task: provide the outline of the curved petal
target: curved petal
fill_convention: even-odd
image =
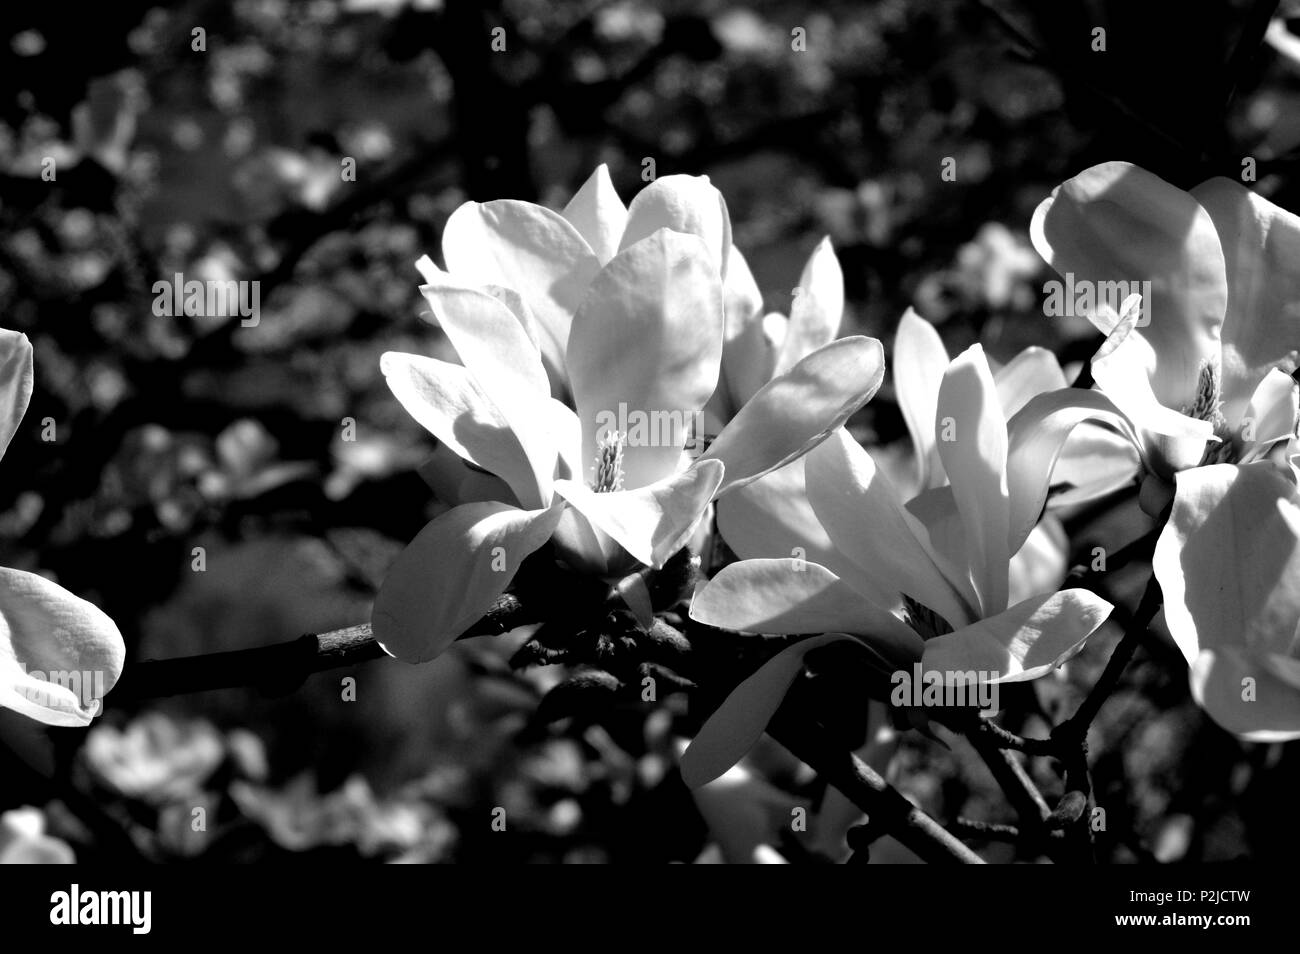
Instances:
[[[998,615],[925,642],[922,669],[954,673],[959,672],[999,673],[988,681],[993,684],[1020,682],[1035,679],[1058,667],[1081,649],[1087,638],[1101,626],[1114,608],[1111,604],[1086,589],[1071,589],[1028,599]]]
[[[625,431],[627,440],[622,463],[625,488],[644,487],[674,472],[696,416],[717,386],[723,339],[722,285],[699,238],[662,229],[650,237],[620,252],[594,279],[574,319],[566,356],[579,417],[583,427],[583,458],[588,464],[595,460],[599,441],[613,431]]]
[[[617,253],[628,219],[628,212],[613,185],[607,165],[602,163],[593,172],[563,210],[562,216],[571,223],[591,248],[602,266],[609,262]]]
[[[973,619],[973,592],[948,578],[940,568],[937,556],[925,540],[925,529],[903,509],[892,486],[868,453],[842,428],[808,455],[805,466],[808,495],[812,508],[838,550],[854,565],[855,573],[844,575],[848,583],[877,605],[892,609],[904,593],[937,613],[955,627]]]
[[[443,231],[442,248],[447,269],[458,280],[513,289],[527,301],[544,334],[543,351],[555,368],[562,368],[573,315],[602,263],[579,233],[562,215],[535,204],[513,200],[499,200],[486,203],[466,202],[450,216]]]
[[[844,280],[842,271],[829,239],[825,237],[819,242],[806,263],[792,301],[789,322],[774,371],[779,374],[790,368],[806,356],[834,340],[839,331],[844,309]]]
[[[1052,483],[1060,488],[1047,502],[1048,508],[1067,507],[1096,500],[1133,483],[1142,467],[1142,457],[1130,438],[1108,427],[1085,421],[1070,433],[1052,471]],[[1012,505],[1014,513],[1015,502],[1013,497]]]
[[[1011,552],[1008,533],[1010,513],[1007,478],[1008,434],[992,375],[980,345],[974,345],[951,362],[940,386],[935,422],[938,451],[951,484],[965,534],[967,560],[972,582],[980,602],[980,615],[990,616],[1007,608],[1008,568]]]
[[[0,458],[5,453],[26,412],[33,389],[33,349],[25,334],[0,328]]]
[[[532,507],[549,500],[556,463],[556,443],[552,438],[548,414],[550,386],[540,355],[516,317],[506,305],[484,292],[444,284],[421,286],[421,292],[473,380],[491,389],[491,401],[513,433],[528,460],[537,488],[537,498],[520,500]]]
[[[115,623],[96,606],[37,574],[0,567],[0,705],[44,723],[57,726],[85,726],[102,710],[103,697],[116,683],[125,662],[125,644]]]
[[[698,236],[703,241],[715,270],[725,279],[730,258],[731,228],[725,200],[707,176],[669,175],[655,180],[634,197],[628,208],[628,222],[618,250],[626,250],[661,229]]]
[[[563,506],[558,503],[550,508],[525,511],[495,501],[460,505],[430,521],[395,559],[377,594],[371,617],[374,634],[384,651],[406,662],[417,663],[434,659],[490,608],[493,602],[509,585],[523,559],[545,543],[557,525]]]
[[[722,424],[728,421],[758,389],[771,378],[775,363],[775,349],[762,331],[762,294],[742,253],[733,246],[729,254],[729,262],[724,288],[725,331],[721,367],[721,383],[709,403],[709,409]]]
[[[548,340],[527,304],[519,293],[513,289],[498,285],[469,284],[461,281],[439,267],[425,254],[415,264],[426,285],[441,287],[445,286],[484,293],[505,305],[518,321],[527,337],[541,357],[542,362],[551,380],[553,391],[558,396],[567,389],[567,374],[562,366],[553,366],[546,350]]]
[[[683,546],[704,514],[723,476],[723,466],[715,461],[701,461],[681,472],[673,474],[653,484],[633,490],[597,493],[578,481],[556,481],[556,492],[564,498],[596,528],[615,540],[638,561],[652,567],[660,567]]]
[[[1042,513],[1055,467],[1068,438],[1077,426],[1088,420],[1102,421],[1112,426],[1137,449],[1142,446],[1132,426],[1110,399],[1100,392],[1073,388],[1067,388],[1035,397],[1008,422],[1007,482],[1010,510],[1008,529],[1008,548],[1013,552],[1020,548]]]
[[[1243,459],[1249,459],[1266,452],[1273,443],[1293,437],[1300,422],[1300,386],[1292,376],[1277,369],[1270,369],[1254,390],[1241,422],[1240,435],[1245,445]]]
[[[1172,512],[1156,546],[1152,566],[1164,596],[1165,618],[1171,634],[1191,666],[1203,651],[1238,647],[1256,653],[1294,654],[1294,640],[1300,617],[1300,494],[1269,462],[1241,466],[1217,465],[1196,468],[1177,474]]]
[[[433,492],[437,500],[450,506],[473,502],[496,501],[518,506],[518,498],[505,481],[474,466],[445,444],[438,443],[432,454],[415,469],[417,473]]]
[[[999,400],[1004,418],[1008,419],[1024,407],[1028,401],[1039,394],[1064,388],[1069,384],[1055,355],[1047,349],[1035,346],[1025,348],[1008,363],[993,373]]]
[[[804,560],[792,559],[744,560],[727,566],[696,591],[689,613],[693,619],[715,627],[744,632],[788,634],[810,634],[835,630],[859,634],[890,663],[908,664],[918,658],[923,644],[920,636],[896,616],[869,601],[825,567]]]
[[[1015,605],[1040,594],[1057,590],[1068,573],[1069,540],[1059,519],[1049,513],[1044,516],[1031,532],[1022,546],[1012,557],[1009,570],[1009,604]]]
[[[797,557],[826,567],[839,574],[846,560],[837,551],[817,518],[807,497],[805,482],[805,458],[800,458],[720,498],[717,502],[717,526],[727,545],[742,559]]]
[[[1141,438],[1148,466],[1167,478],[1174,472],[1200,464],[1208,440],[1215,439],[1213,422],[1193,418],[1159,403],[1150,385],[1148,374],[1154,360],[1151,346],[1139,331],[1134,330],[1118,342],[1108,341],[1092,362],[1093,377],[1096,384],[1128,418]]]
[[[1217,650],[1203,649],[1191,663],[1189,678],[1193,698],[1219,726],[1248,741],[1269,743],[1290,741],[1300,738],[1300,690],[1278,676],[1259,658],[1238,647],[1229,646]]]
[[[703,459],[715,458],[726,463],[727,474],[719,494],[750,482],[804,454],[839,427],[877,392],[884,375],[883,347],[876,339],[857,336],[834,341],[800,360],[796,365],[761,388],[711,444]]]
[[[1127,162],[1109,162],[1091,167],[1058,187],[1035,211],[1031,224],[1031,240],[1044,259],[1063,277],[1092,284],[1102,298],[1103,283],[1151,282],[1146,333],[1156,355],[1151,384],[1160,402],[1174,408],[1189,404],[1195,393],[1200,365],[1217,357],[1228,297],[1224,254],[1211,216],[1190,194]],[[1105,334],[1112,329],[1098,325]]]
[[[387,352],[381,356],[380,367],[393,394],[412,417],[461,457],[505,481],[524,506],[541,506],[543,500],[532,465],[519,440],[501,413],[464,367],[428,357],[397,352]]]
[[[895,339],[893,370],[896,396],[913,444],[918,470],[918,489],[922,490],[941,485],[946,477],[936,447],[934,426],[940,385],[949,362],[948,355],[938,331],[909,307],[900,320]]]
[[[736,688],[705,723],[681,759],[680,766],[684,782],[693,789],[717,779],[742,759],[760,738],[794,680],[802,670],[805,656],[813,650],[837,642],[857,643],[852,637],[844,634],[832,633],[805,639],[781,651]]]
[[[1228,292],[1227,313],[1222,330],[1222,385],[1227,417],[1234,419],[1241,411],[1253,388],[1270,368],[1281,368],[1290,375],[1300,360],[1300,217],[1250,192],[1238,182],[1218,176],[1194,188],[1191,193],[1207,211],[1217,230],[1225,260]]]

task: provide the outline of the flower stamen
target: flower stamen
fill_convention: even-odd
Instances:
[[[624,477],[623,468],[623,456],[627,443],[627,434],[617,431],[610,431],[604,436],[598,439],[592,486],[593,491],[597,493],[606,493],[622,490]]]

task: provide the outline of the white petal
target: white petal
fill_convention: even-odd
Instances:
[[[1217,360],[1228,295],[1224,255],[1212,217],[1190,194],[1127,162],[1108,162],[1089,168],[1060,186],[1036,210],[1031,223],[1031,237],[1037,250],[1061,276],[1072,275],[1077,288],[1087,281],[1100,293],[1103,283],[1150,281],[1149,321],[1142,330],[1153,346],[1152,387],[1159,401],[1174,409],[1188,404],[1195,393],[1199,368],[1207,360]]]
[[[1219,726],[1247,741],[1266,743],[1291,741],[1300,738],[1300,690],[1274,673],[1263,659],[1240,648],[1231,646],[1217,650],[1203,649],[1191,663],[1189,678],[1193,698]]]
[[[628,212],[614,187],[606,164],[602,163],[590,176],[561,213],[577,230],[592,249],[602,266],[610,261],[617,252],[627,223]]]
[[[883,348],[878,340],[859,336],[834,341],[800,360],[793,368],[773,379],[756,393],[710,446],[704,457],[722,460],[727,466],[727,475],[720,494],[751,481],[794,460],[825,439],[876,393],[884,374]]]
[[[1053,353],[1041,347],[1027,347],[1007,364],[995,371],[994,376],[998,395],[1004,417],[1009,419],[1031,399],[1039,394],[1064,388],[1069,384],[1058,361]]]
[[[533,468],[519,440],[501,413],[464,367],[428,357],[388,351],[381,358],[380,367],[393,394],[413,418],[464,459],[504,480],[526,506],[541,506],[543,499]]]
[[[1295,435],[1298,421],[1297,401],[1300,397],[1300,385],[1288,374],[1272,368],[1259,383],[1253,394],[1241,423],[1241,435],[1247,446],[1246,453],[1251,456],[1264,453],[1274,443],[1280,440],[1288,440]]]
[[[894,349],[894,384],[898,403],[911,437],[918,466],[918,488],[922,490],[943,484],[945,476],[937,451],[935,439],[935,426],[939,388],[949,360],[940,335],[934,327],[909,307],[899,322]]]
[[[475,284],[501,286],[517,291],[529,305],[545,336],[543,350],[555,368],[564,368],[564,355],[574,314],[588,286],[600,268],[600,261],[576,229],[558,213],[534,204],[512,200],[501,200],[485,203],[466,202],[447,220],[442,241],[444,261],[455,279]]]
[[[538,491],[536,503],[549,501],[551,482],[556,466],[556,442],[552,439],[547,411],[551,388],[538,351],[509,307],[484,292],[444,285],[423,285],[421,291],[454,348],[476,383],[490,391],[491,400],[519,442],[530,465]]]
[[[973,617],[973,593],[966,584],[967,596],[943,573],[919,523],[904,510],[892,486],[868,453],[842,428],[808,455],[805,466],[808,496],[815,513],[838,550],[853,563],[857,573],[844,577],[854,588],[882,607],[893,608],[905,593],[958,627]]]
[[[6,329],[0,329],[0,457],[2,457],[19,426],[28,406],[33,388],[33,352],[31,344],[24,334]]]
[[[798,559],[743,560],[726,566],[696,592],[689,612],[692,618],[711,626],[744,632],[790,634],[809,634],[841,630],[859,635],[891,665],[906,665],[920,657],[922,638],[896,616],[871,602],[825,567]]]
[[[739,762],[760,738],[794,680],[802,670],[805,656],[813,650],[837,642],[856,642],[851,636],[832,633],[805,639],[777,654],[734,690],[706,722],[683,756],[680,765],[683,779],[689,787],[696,788],[717,778]]]
[[[575,317],[566,356],[579,417],[583,427],[583,458],[589,468],[596,458],[598,439],[628,423],[627,445],[623,456],[624,486],[629,489],[646,486],[674,472],[693,422],[717,386],[723,339],[722,285],[701,240],[694,236],[663,230],[621,252],[595,277]]]
[[[1101,626],[1113,609],[1111,604],[1087,590],[1070,589],[1024,601],[998,615],[926,642],[922,668],[948,673],[969,672],[997,674],[986,681],[993,684],[1019,682],[1035,679],[1058,667],[1081,649],[1087,638]]]
[[[673,474],[651,485],[627,491],[596,493],[578,481],[556,481],[556,492],[567,500],[597,529],[610,536],[638,561],[649,566],[660,567],[683,546],[698,524],[723,477],[723,466],[715,461],[702,461],[684,471]]]
[[[0,704],[44,723],[59,726],[84,726],[102,710],[102,694],[111,690],[120,675],[125,659],[125,644],[115,623],[96,606],[37,574],[0,567]]]
[[[1190,666],[1204,650],[1218,651],[1237,646],[1255,653],[1293,654],[1296,629],[1300,619],[1300,494],[1268,462],[1245,465],[1212,465],[1178,473],[1172,510],[1155,549],[1153,568],[1163,593],[1166,624]]]
[[[432,660],[482,616],[510,583],[523,559],[547,541],[558,522],[563,507],[559,503],[547,509],[524,511],[496,501],[461,505],[429,522],[399,555],[385,577],[375,601],[371,619],[375,637],[387,653],[412,664]]]
[[[775,369],[778,374],[788,369],[810,353],[834,340],[839,330],[844,308],[844,281],[842,271],[828,236],[820,241],[806,263],[792,301],[789,323]]]
[[[965,533],[967,562],[984,617],[1003,611],[1007,605],[1008,567],[1011,551],[1008,542],[1010,507],[1006,472],[1008,443],[1007,429],[993,379],[981,347],[975,344],[950,364],[940,388],[936,420],[937,447],[951,484]]]
[[[661,229],[696,235],[704,242],[715,269],[725,279],[730,256],[731,228],[726,204],[721,194],[709,181],[707,176],[669,175],[657,179],[638,193],[628,207],[628,220],[619,251],[625,250]]]

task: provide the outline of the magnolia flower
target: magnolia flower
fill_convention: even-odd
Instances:
[[[1100,391],[1130,422],[1149,473],[1165,483],[1178,471],[1210,462],[1244,463],[1257,459],[1296,432],[1298,387],[1290,376],[1300,355],[1300,219],[1226,178],[1214,178],[1187,193],[1130,163],[1108,162],[1089,169],[1057,188],[1034,213],[1030,234],[1039,253],[1063,276],[1095,288],[1143,289],[1147,293],[1139,308],[1129,295],[1127,309],[1102,306],[1087,315],[1109,337],[1092,362],[1092,375]],[[1168,501],[1168,491],[1151,482],[1144,489],[1147,509],[1157,514]],[[1041,418],[1080,397],[1063,393],[1035,410]]]
[[[1294,738],[1300,731],[1300,700],[1297,696],[1296,501],[1294,485],[1263,459],[1281,440],[1296,448],[1297,386],[1292,376],[1300,353],[1300,219],[1225,178],[1212,179],[1186,193],[1127,163],[1109,163],[1088,170],[1060,187],[1035,213],[1032,232],[1038,249],[1058,271],[1094,281],[1147,281],[1150,301],[1117,319],[1104,315],[1098,326],[1110,336],[1092,364],[1100,395],[1058,393],[1033,402],[1013,426],[1013,441],[1024,459],[1049,459],[1075,422],[1119,410],[1151,473],[1143,487],[1144,505],[1152,514],[1170,510],[1152,563],[1164,597],[1166,623],[1189,664],[1193,696],[1218,723],[1247,739]]]
[[[958,520],[932,535],[910,514],[870,455],[842,429],[806,457],[807,502],[819,521],[824,537],[803,541],[806,557],[747,560],[726,567],[696,593],[690,613],[699,622],[741,631],[816,635],[780,652],[728,697],[702,730],[683,760],[683,776],[694,786],[712,779],[736,762],[760,734],[810,651],[833,642],[848,642],[884,671],[912,673],[913,664],[944,674],[974,673],[990,684],[1029,680],[1047,673],[1075,653],[1109,615],[1111,605],[1088,591],[1073,589],[1036,596],[1009,607],[1010,556],[1021,548],[1034,523],[1018,524],[1008,488],[1007,430],[992,374],[979,346],[971,347],[948,366],[940,386],[935,414],[939,456],[951,483]]]
[[[85,726],[101,710],[103,695],[113,687],[122,671],[125,655],[124,640],[112,620],[98,608],[38,574],[0,567],[0,706],[54,726]],[[27,409],[33,387],[32,347],[25,335],[0,328],[0,457],[7,449]]]
[[[579,571],[615,580],[642,565],[658,567],[681,548],[714,498],[794,459],[828,435],[875,392],[883,373],[880,342],[860,337],[828,343],[761,388],[695,460],[686,450],[701,411],[717,387],[724,335],[723,276],[731,233],[720,195],[703,179],[667,176],[648,187],[624,210],[601,167],[562,215],[523,202],[470,204],[453,213],[443,239],[449,273],[422,259],[423,293],[463,365],[403,353],[384,354],[382,368],[394,394],[411,414],[476,473],[455,481],[459,505],[431,521],[397,559],[377,598],[372,620],[377,637],[389,653],[410,661],[429,660],[477,619],[508,585],[522,560],[550,539],[564,561]]]

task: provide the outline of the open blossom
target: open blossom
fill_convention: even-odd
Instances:
[[[1098,390],[1132,423],[1148,469],[1156,480],[1168,481],[1180,470],[1211,462],[1242,463],[1261,458],[1276,443],[1296,433],[1298,388],[1291,376],[1300,355],[1300,219],[1226,178],[1214,178],[1186,192],[1127,162],[1109,162],[1090,168],[1056,189],[1036,210],[1030,231],[1036,248],[1059,273],[1096,286],[1147,283],[1151,299],[1127,310],[1100,308],[1088,316],[1109,337],[1091,364]],[[1150,485],[1151,511],[1161,510],[1168,497]]]
[[[736,763],[762,731],[810,651],[836,641],[857,646],[882,672],[911,671],[913,664],[942,673],[995,673],[989,683],[1022,681],[1044,675],[1077,651],[1109,614],[1111,605],[1088,591],[1075,589],[1038,595],[1009,607],[1011,555],[1021,548],[1034,523],[1014,523],[1007,477],[1007,430],[991,372],[978,345],[949,364],[939,390],[935,419],[940,459],[950,479],[958,520],[939,534],[928,531],[910,513],[869,454],[843,428],[805,458],[807,503],[820,523],[824,538],[803,540],[802,557],[746,560],[724,568],[694,596],[691,617],[708,624],[744,631],[815,635],[779,653],[728,698],[701,731],[683,761],[683,774],[691,784],[702,784]],[[952,434],[939,433],[946,418],[952,421]]]
[[[1296,638],[1300,607],[1296,589],[1299,499],[1287,472],[1264,460],[1281,441],[1296,449],[1297,386],[1293,377],[1300,354],[1300,219],[1226,178],[1211,179],[1187,193],[1128,163],[1107,163],[1087,170],[1057,189],[1035,214],[1032,232],[1037,248],[1058,271],[1093,281],[1150,281],[1145,325],[1135,308],[1120,317],[1103,313],[1098,326],[1110,335],[1092,365],[1099,392],[1059,392],[1034,401],[1012,425],[1013,454],[1041,460],[1051,456],[1075,423],[1090,417],[1110,420],[1141,449],[1149,474],[1143,488],[1144,506],[1153,514],[1169,510],[1152,565],[1163,593],[1168,629],[1189,663],[1193,696],[1220,725],[1248,739],[1279,739],[1300,737],[1300,672]]]
[[[432,658],[477,619],[509,584],[522,560],[549,540],[567,565],[613,580],[642,566],[659,567],[686,542],[713,499],[797,457],[822,440],[873,394],[884,372],[880,342],[860,337],[833,342],[811,353],[759,389],[702,452],[689,453],[701,412],[718,385],[724,335],[723,276],[730,249],[730,228],[721,196],[702,178],[675,176],[657,180],[624,209],[601,167],[562,214],[524,202],[469,203],[452,215],[443,237],[447,272],[422,259],[423,294],[463,363],[458,365],[416,355],[388,353],[381,364],[389,385],[403,406],[461,460],[457,506],[431,521],[398,558],[381,588],[372,617],[377,637],[390,653],[413,662]]]
[[[124,664],[126,646],[114,622],[94,605],[35,573],[0,567],[0,706],[54,726],[86,726],[102,708],[102,696],[115,685]],[[0,328],[0,457],[6,450],[26,412],[33,388],[32,347],[25,335]]]

